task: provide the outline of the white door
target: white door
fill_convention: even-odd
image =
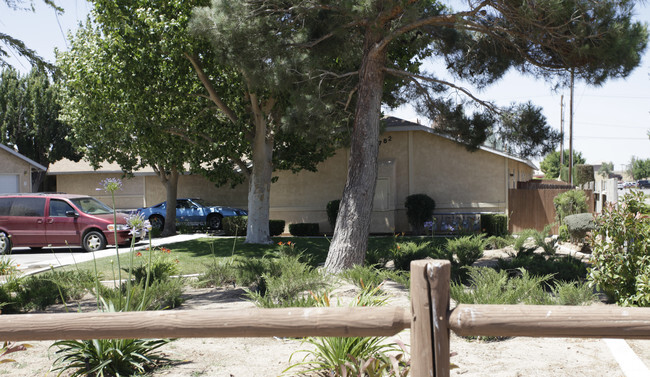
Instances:
[[[19,193],[19,175],[11,175],[5,174],[0,176],[0,193]]]

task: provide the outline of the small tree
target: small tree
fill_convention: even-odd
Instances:
[[[614,170],[614,166],[612,162],[603,162],[599,170],[598,169],[598,174],[602,176],[604,178],[609,178],[610,174],[612,174]]]
[[[619,304],[629,306],[650,306],[650,249],[650,208],[644,202],[644,195],[640,192],[634,192],[624,196],[618,206],[610,203],[596,220],[596,229],[590,240],[592,252],[591,262],[593,267],[589,270],[588,280],[594,285],[601,289],[613,300]]]
[[[592,165],[585,165],[581,164],[575,166],[576,175],[574,180],[575,184],[579,186],[589,182],[594,182],[595,180],[594,174],[594,170]]]
[[[407,210],[407,215],[408,221],[413,230],[414,234],[419,235],[423,233],[424,229],[424,223],[432,217],[435,206],[435,201],[426,194],[415,194],[407,197],[406,199],[405,206]]]
[[[556,213],[556,219],[561,225],[565,216],[588,212],[588,208],[587,201],[587,197],[584,191],[580,190],[571,190],[557,195],[553,200]]]

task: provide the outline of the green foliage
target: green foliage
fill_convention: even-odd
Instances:
[[[411,242],[402,242],[396,243],[393,249],[391,257],[394,263],[395,270],[410,271],[410,265],[412,261],[426,258],[432,256],[434,252],[434,249],[431,242],[424,242],[420,243],[409,241]]]
[[[222,218],[222,228],[225,235],[232,236],[245,236],[247,232],[247,224],[248,216],[230,216]]]
[[[403,360],[406,351],[403,344],[395,343],[388,343],[386,337],[310,337],[304,341],[311,345],[313,349],[296,351],[291,357],[298,353],[304,353],[305,355],[300,362],[291,365],[284,373],[295,368],[304,368],[299,373],[304,374],[315,373],[334,377],[355,376],[381,376],[385,375],[404,376],[408,374],[408,363]],[[380,287],[365,287],[352,303],[353,306],[380,306],[386,303],[387,297],[381,292]],[[321,297],[317,297],[318,306],[330,306],[330,300],[326,294]],[[389,354],[399,352],[401,349],[402,353],[396,357]]]
[[[404,206],[407,208],[407,215],[408,221],[412,228],[415,235],[423,234],[424,230],[424,223],[432,218],[433,212],[435,208],[435,201],[426,194],[415,194],[407,196]]]
[[[458,261],[461,266],[470,266],[483,256],[483,251],[485,247],[485,240],[483,235],[477,236],[466,236],[447,240],[446,248],[447,252],[452,253]]]
[[[541,247],[546,255],[550,255],[555,254],[555,246],[558,240],[550,237],[550,225],[547,225],[542,231],[538,231],[535,229],[526,229],[519,233],[512,247],[518,252],[529,250],[531,251]]]
[[[613,173],[614,169],[614,165],[611,161],[609,162],[603,162],[601,165],[600,169],[598,170],[598,174],[602,176],[603,178],[607,178]]]
[[[470,304],[484,304],[507,305],[521,304],[532,305],[546,305],[552,303],[552,299],[545,291],[543,285],[551,279],[551,275],[538,276],[532,275],[525,270],[518,270],[517,276],[511,276],[505,271],[497,271],[491,268],[479,267],[468,267],[470,285],[468,290],[464,285],[457,283],[451,283],[450,296],[459,303]]]
[[[650,159],[640,159],[634,156],[631,159],[629,166],[628,171],[632,176],[635,180],[646,178],[650,178]]]
[[[579,164],[575,166],[576,176],[575,174],[574,185],[582,185],[586,183],[595,181],[594,173],[594,169],[592,165]]]
[[[332,230],[334,230],[340,204],[340,200],[332,200],[327,203],[326,210],[328,221],[329,224]]]
[[[566,216],[580,213],[584,213],[588,211],[587,196],[583,190],[570,190],[559,194],[553,199],[553,201],[556,213],[556,220],[562,224],[563,220]]]
[[[496,236],[492,235],[485,239],[485,249],[490,250],[502,249],[510,245],[513,245],[515,240],[512,236]]]
[[[493,236],[502,237],[508,235],[508,219],[506,215],[500,214],[481,214],[480,219],[482,232],[486,234],[488,237]]]
[[[540,169],[544,172],[547,179],[555,179],[560,177],[560,172],[561,168],[560,163],[560,151],[554,151],[545,156],[545,157],[540,164]],[[584,164],[586,161],[582,156],[581,152],[574,151],[573,152],[573,162],[574,166],[577,164]],[[566,167],[568,171],[570,151],[564,149],[564,158],[562,167]]]
[[[179,274],[180,270],[178,265],[179,261],[170,255],[171,250],[164,247],[160,248],[155,247],[152,249],[147,249],[144,254],[137,252],[136,256],[142,260],[139,266],[133,267],[131,272],[135,280],[135,284],[144,284],[146,281],[150,285],[157,281],[162,281],[167,280],[171,277]],[[129,272],[128,267],[123,270]]]
[[[100,339],[96,340],[65,340],[56,342],[51,346],[56,348],[55,354],[56,358],[53,365],[53,371],[58,371],[72,377],[79,376],[131,376],[135,374],[142,374],[153,368],[156,364],[168,359],[158,352],[159,348],[170,342],[166,339]]]
[[[75,271],[52,271],[47,273],[29,276],[23,279],[20,279],[19,286],[15,288],[15,301],[21,311],[38,310],[45,310],[47,307],[56,303],[62,303],[72,298],[78,299],[92,286],[94,280],[88,271],[81,272]]]
[[[300,302],[307,303],[311,301],[307,298],[306,291],[317,291],[326,287],[325,277],[317,270],[300,261],[299,256],[280,256],[280,258],[273,260],[266,268],[268,269],[261,276],[257,292],[248,291],[247,296],[258,306],[267,308],[278,307],[287,307],[294,306]]]
[[[519,251],[513,258],[499,258],[496,267],[497,271],[506,271],[517,275],[519,270],[524,269],[532,276],[551,276],[553,281],[562,282],[581,282],[585,280],[587,275],[587,268],[585,264],[577,258],[570,256],[565,256],[545,255],[536,253],[531,249]]]
[[[232,260],[224,258],[218,260],[215,258],[213,262],[204,264],[206,268],[204,272],[200,274],[194,286],[201,287],[220,287],[227,284],[235,284],[237,275],[236,269],[233,265]]]
[[[593,287],[586,283],[580,282],[564,282],[556,281],[551,289],[554,297],[558,305],[577,306],[590,304],[597,300],[597,296],[594,292]]]
[[[277,236],[282,234],[284,232],[285,226],[285,221],[283,220],[275,220],[271,219],[273,220],[269,220],[269,233],[271,237]]]
[[[563,224],[559,226],[558,231],[558,241],[566,242],[570,240],[570,236],[568,228],[566,224]]]
[[[564,223],[566,226],[570,236],[572,242],[584,242],[584,239],[587,235],[587,233],[592,231],[595,229],[595,225],[594,216],[590,213],[578,213],[580,214],[571,215],[564,217]]]
[[[632,306],[650,306],[650,257],[650,208],[644,202],[645,198],[642,192],[632,192],[624,196],[619,202],[617,206],[609,205],[604,208],[600,216],[596,217],[596,229],[590,238],[590,244],[592,251],[592,266],[589,272],[589,282],[601,289],[614,301],[621,305]]]
[[[0,74],[0,134],[0,143],[12,148],[16,148],[18,152],[46,167],[50,164],[65,158],[78,162],[82,155],[73,148],[71,141],[75,136],[70,126],[59,119],[60,106],[59,102],[60,92],[58,85],[50,79],[45,71],[35,68],[31,70],[29,74],[24,76],[12,68],[5,68]],[[32,191],[36,192],[44,174],[38,176]]]
[[[296,223],[294,224],[289,224],[289,231],[291,235],[296,236],[316,236],[320,235],[319,228],[319,223]]]
[[[108,287],[100,286],[99,294],[97,295],[99,300],[103,300],[117,311],[136,311],[151,310],[172,309],[182,305],[182,291],[184,284],[183,279],[173,278],[174,279],[158,280],[155,281],[145,288],[144,283],[140,284],[133,284],[129,286],[125,284],[115,287]]]

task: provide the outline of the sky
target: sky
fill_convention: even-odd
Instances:
[[[590,87],[579,81],[575,82],[574,97],[573,139],[574,150],[581,152],[589,164],[614,163],[615,170],[624,170],[633,156],[642,159],[650,159],[650,140],[647,134],[650,129],[650,54],[647,50],[638,68],[625,79],[610,80],[601,87]],[[69,31],[74,31],[79,23],[85,21],[90,7],[84,0],[58,0],[57,4],[64,8],[64,14],[60,15],[39,1],[35,0],[36,12],[8,10],[4,1],[0,1],[0,31],[22,40],[49,61],[55,61],[54,49],[64,50],[68,49],[66,36]],[[523,76],[515,72],[510,72],[504,78],[483,91],[475,91],[480,98],[505,106],[513,103],[530,101],[542,108],[549,124],[559,131],[561,120],[561,97],[564,96],[565,148],[568,148],[569,104],[569,89],[553,91],[550,83]],[[387,114],[414,121],[419,120],[424,124],[429,123],[408,106],[392,110],[384,109]],[[637,5],[635,19],[650,24],[650,4],[646,2]],[[29,63],[19,58],[10,60],[14,66],[25,73],[29,71]],[[459,85],[471,89],[465,82],[455,82]],[[532,159],[538,167],[540,159]],[[429,67],[435,72],[436,63]]]

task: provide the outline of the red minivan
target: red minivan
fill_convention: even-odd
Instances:
[[[31,194],[0,194],[0,253],[4,254],[10,252],[12,247],[30,247],[37,250],[47,246],[71,246],[81,245],[86,251],[90,252],[103,249],[107,244],[115,244],[113,210],[102,202],[90,196],[69,194],[35,193]],[[126,221],[127,215],[117,212],[117,241],[118,245],[127,244],[133,239]]]

